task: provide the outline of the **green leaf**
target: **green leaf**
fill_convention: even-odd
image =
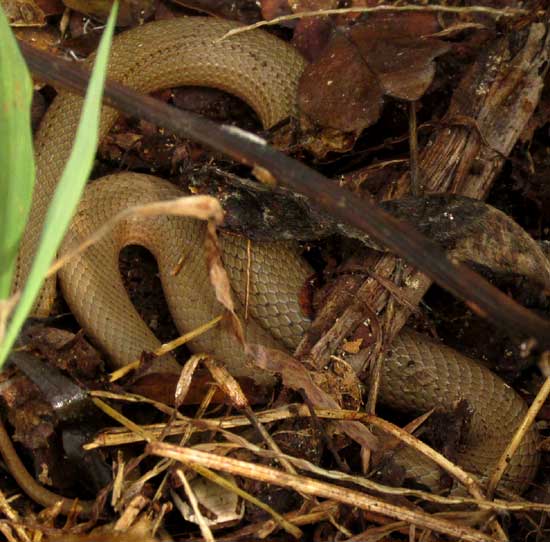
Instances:
[[[15,267],[18,247],[27,219],[31,204],[34,181],[34,162],[30,114],[32,97],[32,82],[25,63],[4,13],[0,6],[0,194],[0,300],[5,299],[9,296]]]
[[[71,153],[48,210],[38,249],[29,275],[21,296],[0,347],[0,367],[4,364],[22,325],[29,314],[39,293],[45,276],[54,259],[77,206],[92,168],[98,143],[98,134],[104,83],[107,71],[109,51],[118,10],[118,2],[115,2],[99,47],[93,71],[87,91],[75,140]]]

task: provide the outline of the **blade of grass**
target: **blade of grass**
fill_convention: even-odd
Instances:
[[[29,314],[40,291],[45,275],[55,256],[71,220],[92,168],[98,142],[98,133],[103,91],[107,70],[109,52],[118,9],[118,2],[115,2],[99,47],[90,83],[87,91],[73,148],[47,213],[38,249],[33,262],[32,268],[3,340],[0,346],[0,369],[5,361],[22,325]]]
[[[13,273],[15,269],[18,246],[26,223],[31,204],[34,181],[34,162],[30,116],[32,95],[32,81],[20,51],[2,8],[0,6],[0,300],[6,299],[10,294]]]

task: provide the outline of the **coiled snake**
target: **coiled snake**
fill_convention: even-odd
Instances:
[[[269,127],[294,113],[297,83],[306,63],[291,46],[262,31],[246,32],[220,42],[214,41],[236,24],[209,18],[183,18],[151,23],[122,34],[114,40],[109,76],[144,93],[184,84],[218,87],[243,99],[255,110],[264,126]],[[208,280],[203,243],[205,228],[201,222],[177,217],[131,219],[119,225],[113,234],[70,263],[59,273],[63,294],[82,327],[108,353],[114,365],[121,366],[137,358],[143,350],[154,350],[160,345],[128,300],[118,269],[118,253],[123,245],[141,243],[157,257],[163,288],[176,325],[183,332],[204,323],[222,312]],[[384,363],[381,400],[399,408],[423,412],[435,406],[445,407],[463,398],[475,411],[464,452],[460,454],[460,464],[477,475],[488,474],[513,434],[527,408],[521,398],[490,371],[454,351],[410,331],[403,331],[393,343],[391,356]],[[298,294],[310,270],[291,243],[253,243],[251,265],[250,315],[246,330],[248,341],[293,350],[310,323],[298,305]],[[46,209],[70,151],[83,99],[62,91],[44,117],[36,139],[37,186],[30,220],[21,252],[20,268],[28,269]],[[122,173],[90,183],[62,249],[72,248],[116,212],[132,204],[181,196],[180,191],[167,182],[144,174]],[[236,375],[248,374],[260,382],[270,382],[271,376],[250,372],[239,344],[228,334],[216,328],[191,344],[194,349],[208,351],[225,361]],[[538,466],[537,432],[531,429],[511,462],[503,483],[521,492],[532,479]],[[245,293],[246,239],[222,234],[223,259],[238,299]],[[54,281],[49,281],[42,294],[37,312],[47,315],[55,290]],[[104,108],[100,134],[104,137],[116,118],[115,110]],[[182,254],[184,265],[177,277],[171,273]]]

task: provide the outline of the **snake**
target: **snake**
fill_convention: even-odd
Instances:
[[[118,268],[119,251],[128,244],[144,245],[156,258],[167,303],[177,328],[184,334],[224,312],[210,283],[204,244],[206,233],[204,222],[183,216],[132,217],[119,223],[109,235],[66,264],[59,272],[62,294],[84,331],[109,357],[114,367],[121,367],[139,358],[143,351],[155,351],[160,344],[130,301]],[[209,17],[186,17],[152,22],[119,34],[113,41],[108,77],[144,93],[185,85],[211,86],[237,96],[250,105],[266,129],[297,113],[297,87],[306,62],[292,45],[262,30],[247,31],[223,40],[218,39],[238,24]],[[474,412],[456,463],[480,477],[488,476],[525,415],[528,407],[519,395],[483,365],[406,327],[395,339],[383,365],[379,401],[412,413],[421,413],[437,406],[448,410],[459,401],[466,400]],[[237,306],[237,313],[242,315],[246,295],[249,299],[245,325],[246,341],[292,352],[311,323],[300,307],[299,294],[312,271],[295,244],[285,241],[249,243],[246,238],[221,232],[220,247]],[[46,210],[69,155],[79,119],[83,98],[61,90],[44,116],[35,139],[37,181],[29,221],[21,246],[16,287],[22,284],[38,243]],[[60,252],[70,251],[111,217],[128,206],[181,197],[182,191],[164,179],[126,171],[89,182]],[[235,376],[246,376],[263,385],[272,385],[275,377],[250,366],[241,345],[231,333],[216,327],[190,342],[191,350],[209,353],[224,361]],[[500,484],[521,493],[533,479],[539,462],[537,429],[528,429]],[[34,311],[43,317],[49,313],[56,291],[55,280],[47,280]],[[105,105],[101,113],[100,138],[106,135],[119,114]],[[419,459],[414,477],[421,481],[435,474]],[[180,366],[167,355],[161,361],[164,368],[176,372]]]

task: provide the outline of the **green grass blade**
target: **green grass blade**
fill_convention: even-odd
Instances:
[[[118,2],[115,2],[98,50],[94,68],[86,95],[74,144],[69,158],[47,213],[38,249],[29,275],[21,296],[0,347],[0,368],[5,361],[22,325],[29,314],[40,291],[46,272],[53,261],[75,211],[92,168],[98,143],[98,133],[104,84],[106,76],[110,46],[118,9]]]
[[[0,300],[9,297],[19,244],[27,219],[32,199],[32,191],[34,183],[34,161],[30,115],[32,95],[32,82],[25,63],[1,6],[0,8]]]

